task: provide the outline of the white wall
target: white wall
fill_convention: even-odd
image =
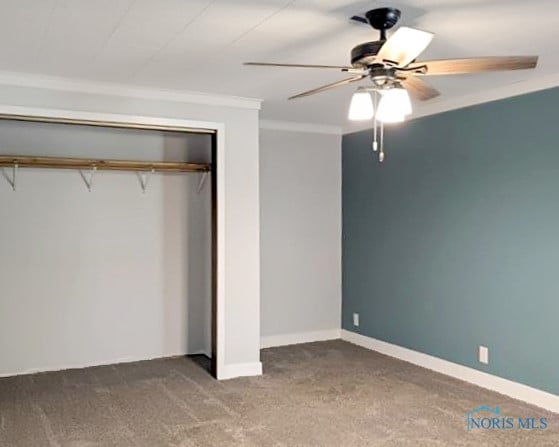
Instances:
[[[338,337],[341,321],[341,139],[339,135],[266,129],[261,129],[260,147],[261,211],[261,272],[262,302],[261,307],[262,347]]]
[[[191,353],[210,352],[211,304],[211,189],[207,187],[197,194],[197,185],[201,174],[155,175],[150,177],[147,192],[143,195],[136,173],[99,172],[94,179],[93,189],[90,194],[77,171],[20,169],[17,176],[17,191],[13,192],[6,181],[0,182],[0,248],[0,375],[73,367]],[[210,161],[211,142],[209,135],[193,135],[7,121],[0,121],[0,154],[7,154],[157,160]]]
[[[220,257],[218,291],[223,301],[223,325],[219,342],[223,344],[220,374],[221,378],[243,375],[257,374],[261,371],[260,354],[260,241],[258,123],[259,103],[254,101],[142,89],[130,89],[120,86],[65,81],[30,77],[4,76],[0,88],[0,109],[6,111],[8,106],[17,106],[26,108],[44,108],[102,114],[113,114],[204,121],[223,124],[224,147],[219,156],[218,164],[221,168],[221,185],[218,192],[220,204],[218,210],[222,225],[220,235]]]

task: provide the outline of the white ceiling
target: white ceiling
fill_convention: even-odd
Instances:
[[[391,2],[335,0],[0,0],[0,70],[25,72],[134,85],[262,98],[264,102],[262,116],[267,119],[342,125],[346,123],[346,111],[354,85],[296,101],[285,100],[292,94],[346,77],[343,73],[315,70],[244,67],[242,61],[260,61],[321,64],[348,64],[350,48],[361,42],[377,39],[377,35],[370,27],[349,22],[348,17],[378,6],[398,6],[404,14],[400,23],[435,32],[435,40],[423,55],[425,59],[489,55],[540,54],[539,67],[533,71],[431,78],[431,83],[443,93],[439,101],[559,72],[559,53],[557,49],[559,2],[555,0],[412,0]]]

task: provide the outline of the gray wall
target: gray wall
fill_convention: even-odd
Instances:
[[[261,328],[263,337],[298,334],[326,330],[339,330],[341,308],[341,137],[336,135],[270,130],[262,129],[260,139],[261,239]]]
[[[377,163],[370,149],[371,132],[345,135],[343,142],[343,328],[452,361],[559,394],[559,213],[559,159],[557,107],[559,103],[559,88],[418,119],[389,130],[386,138],[387,158],[383,166]],[[481,343],[490,349],[490,364],[486,366],[477,362],[477,348]],[[360,328],[352,327],[352,312],[360,312]]]

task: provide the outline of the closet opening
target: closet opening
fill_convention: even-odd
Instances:
[[[3,374],[63,369],[184,355],[198,356],[213,376],[218,377],[217,272],[217,130],[147,123],[15,115],[1,115],[0,120],[0,245],[4,248],[0,261],[0,282],[7,312],[0,309],[0,342],[8,356],[3,362]]]

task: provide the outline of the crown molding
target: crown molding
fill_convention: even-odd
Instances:
[[[473,93],[441,100],[431,103],[424,103],[411,115],[410,120],[414,119],[437,114],[453,110],[474,106],[476,105],[522,95],[559,86],[559,73],[534,78]],[[368,121],[360,123],[350,123],[343,127],[343,133],[346,134],[371,129],[372,124]]]
[[[258,99],[187,91],[125,85],[125,84],[91,81],[69,78],[57,77],[26,73],[4,71],[0,71],[0,85],[44,89],[67,92],[93,94],[175,102],[250,109],[260,110],[262,101]]]
[[[309,123],[304,123],[287,121],[265,120],[260,120],[260,129],[288,131],[321,134],[342,135],[342,127],[340,126]]]

